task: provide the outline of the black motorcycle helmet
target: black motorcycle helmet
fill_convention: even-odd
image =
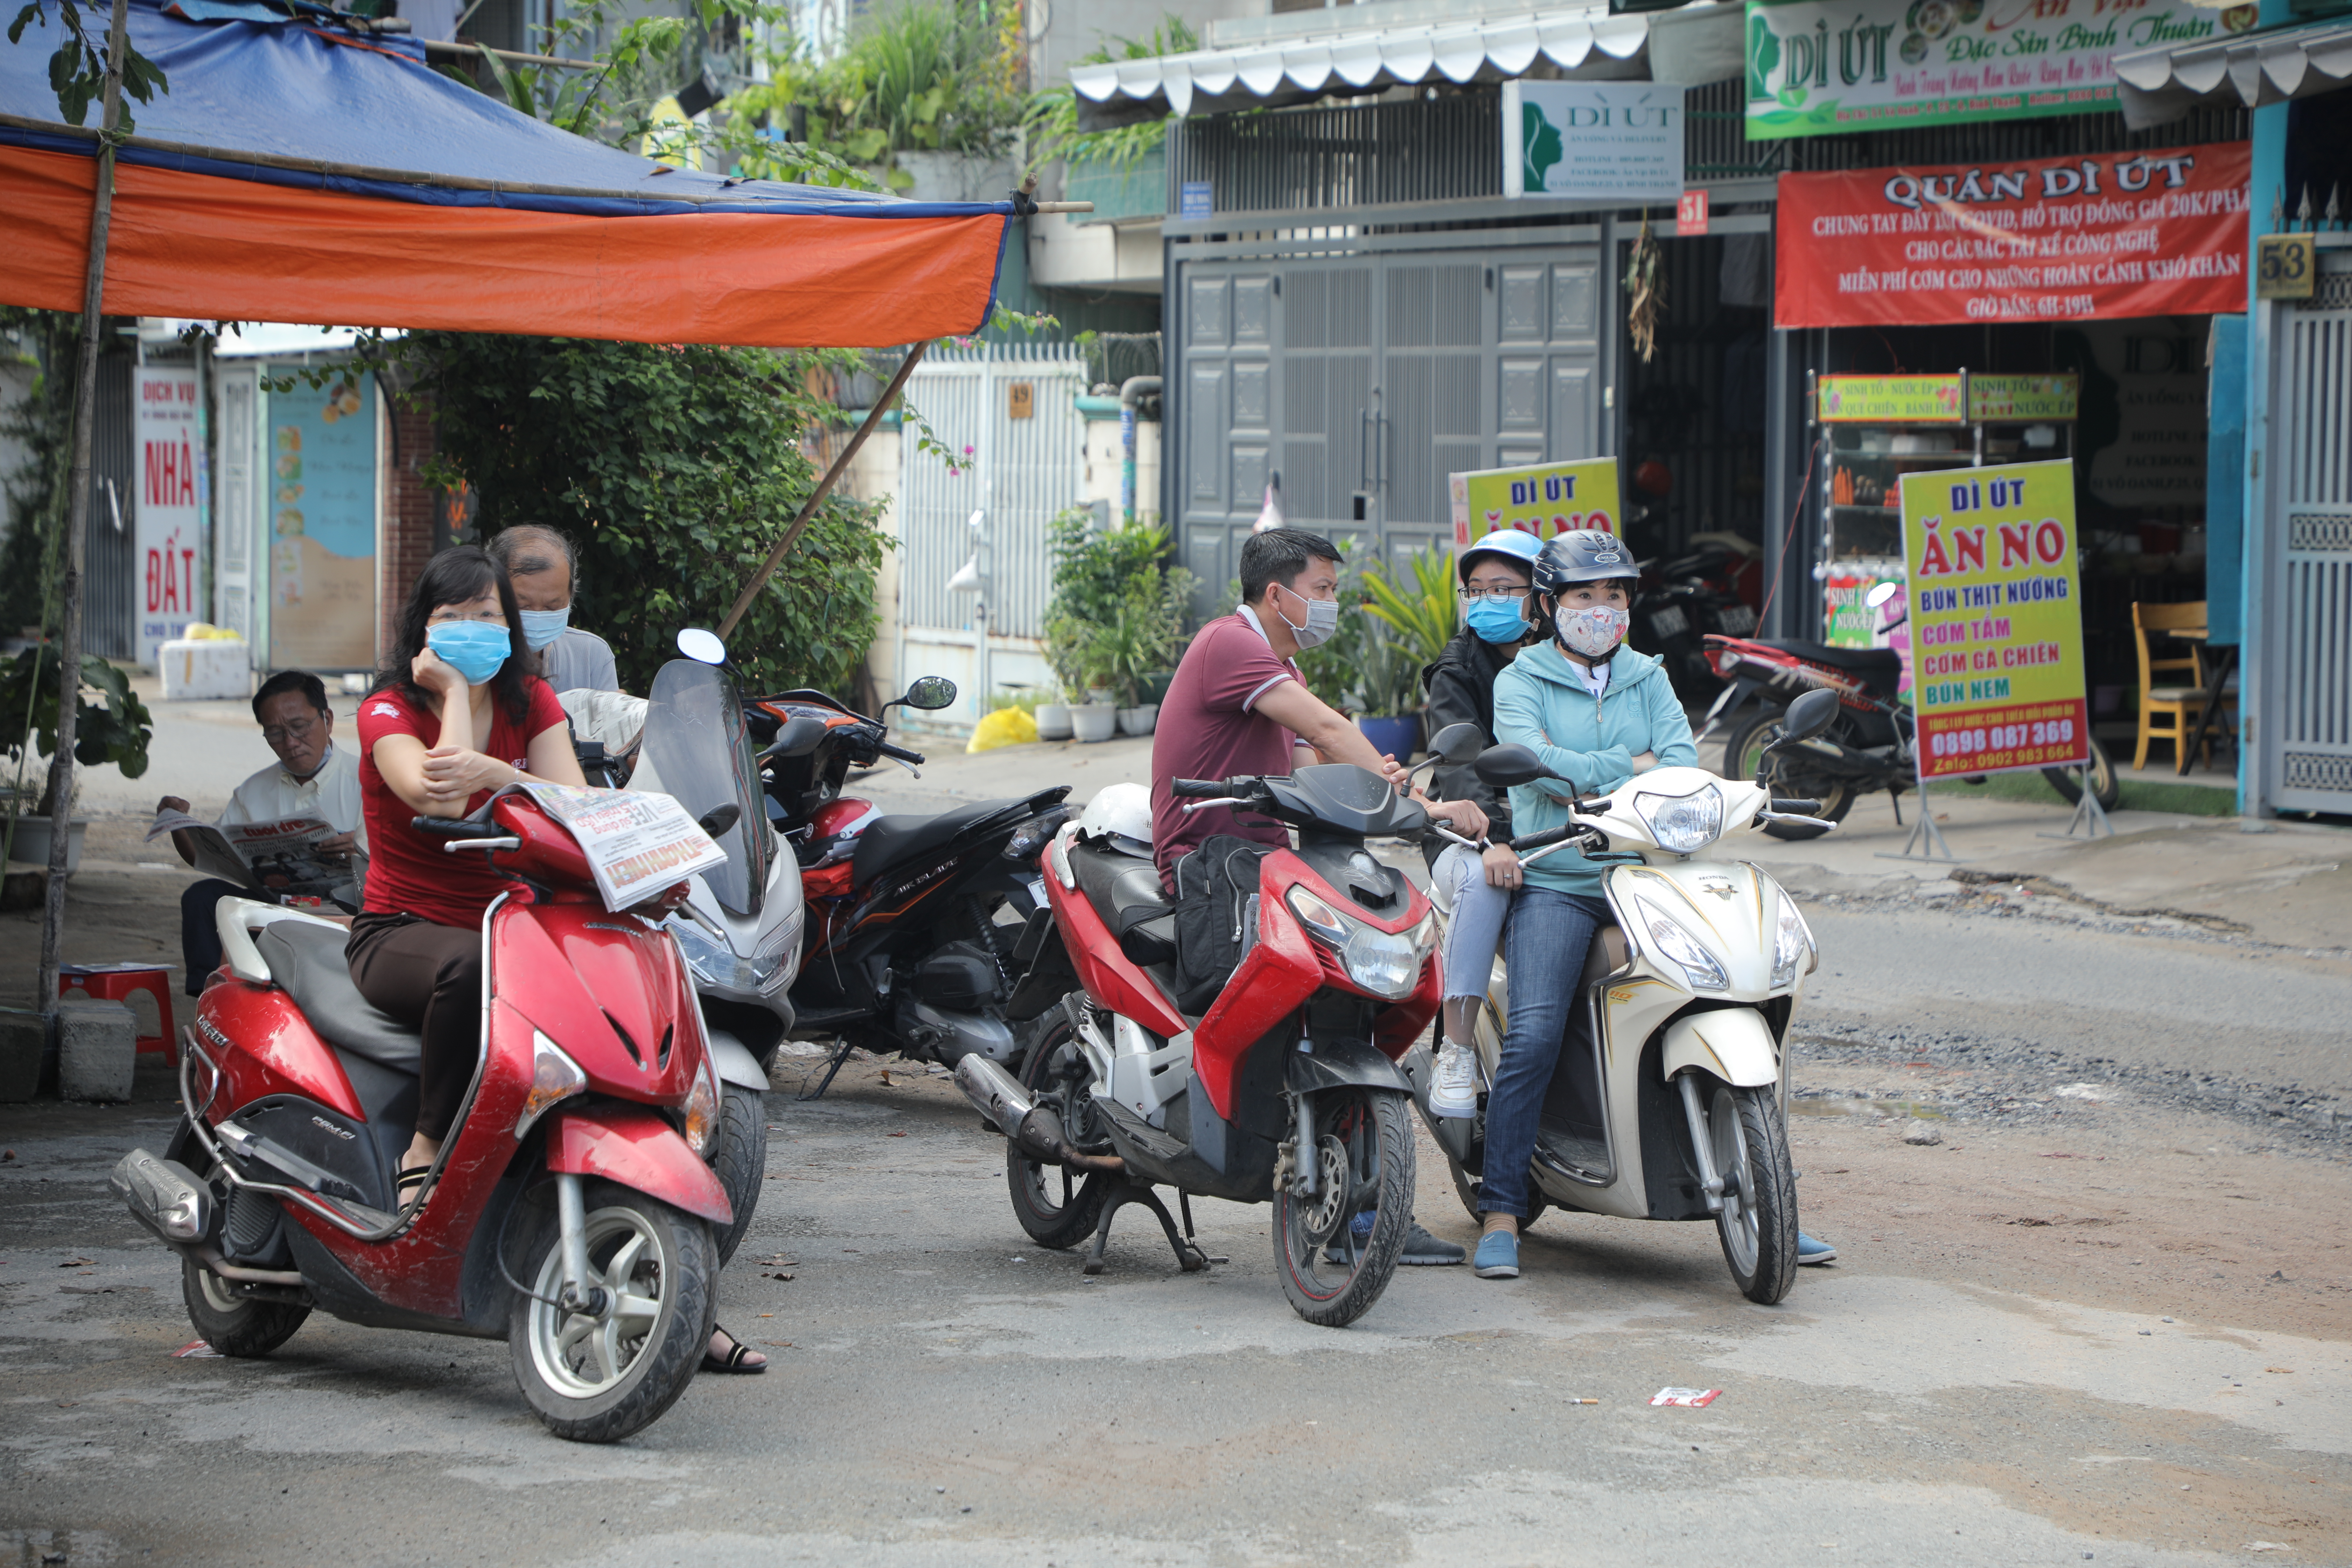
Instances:
[[[1621,584],[1630,601],[1637,590],[1639,569],[1629,546],[1615,534],[1593,529],[1560,532],[1546,544],[1533,564],[1536,607],[1543,618],[1543,634],[1552,637],[1552,616],[1558,595],[1569,586],[1582,584],[1613,582]]]

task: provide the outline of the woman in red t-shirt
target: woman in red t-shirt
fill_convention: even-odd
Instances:
[[[446,853],[447,839],[421,833],[412,824],[415,816],[462,818],[498,790],[522,778],[583,785],[562,709],[546,682],[530,674],[513,590],[503,569],[479,548],[467,546],[435,554],[421,574],[399,622],[396,646],[358,715],[362,805],[372,851],[362,911],[353,921],[346,953],[354,983],[373,1005],[422,1033],[418,1121],[398,1177],[403,1200],[426,1179],[472,1079],[480,1047],[483,915],[494,898],[512,885],[477,853]]]

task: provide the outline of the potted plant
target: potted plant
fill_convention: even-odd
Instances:
[[[1040,741],[1067,741],[1073,734],[1071,710],[1058,679],[1041,689],[1034,714]]]
[[[58,732],[59,656],[51,643],[25,649],[0,669],[0,748],[7,756],[10,786],[4,836],[6,858],[47,864],[58,807],[45,780],[29,811],[25,810],[27,773],[38,754],[54,752]],[[81,689],[77,697],[76,761],[85,768],[114,763],[129,779],[145,773],[152,719],[121,670],[98,658],[85,658],[80,664]],[[87,820],[68,816],[68,872],[76,868]]]
[[[1109,739],[1124,718],[1129,733],[1149,733],[1156,720],[1156,706],[1140,697],[1181,647],[1184,609],[1192,584],[1190,574],[1168,566],[1171,541],[1166,529],[1139,525],[1097,530],[1091,509],[1075,507],[1057,515],[1050,523],[1054,565],[1051,599],[1045,627],[1048,658],[1065,692],[1085,694],[1069,710],[1073,731],[1082,743]]]
[[[1106,628],[1097,627],[1085,642],[1081,660],[1081,682],[1087,700],[1070,707],[1074,735],[1079,743],[1098,743],[1112,739],[1117,731],[1118,709],[1108,689],[1111,677]]]
[[[1383,621],[1371,621],[1363,642],[1358,691],[1361,713],[1357,721],[1359,729],[1376,750],[1405,763],[1420,742],[1421,664],[1403,637]]]

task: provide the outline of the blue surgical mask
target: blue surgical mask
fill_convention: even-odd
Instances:
[[[441,623],[428,627],[427,643],[436,656],[457,670],[470,687],[486,685],[497,675],[511,653],[510,634],[506,627],[471,621]]]
[[[567,628],[570,610],[568,606],[552,611],[520,610],[522,632],[527,645],[533,652],[545,647],[559,637]]]
[[[1470,605],[1465,616],[1467,626],[1486,643],[1498,645],[1516,643],[1523,638],[1529,628],[1517,601],[1502,602],[1482,599]]]

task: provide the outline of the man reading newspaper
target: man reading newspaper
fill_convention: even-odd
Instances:
[[[198,994],[221,958],[214,909],[224,896],[272,900],[327,895],[353,879],[365,847],[356,759],[332,746],[334,717],[320,679],[306,671],[291,670],[270,676],[252,700],[253,711],[278,764],[257,771],[237,786],[217,825],[208,826],[189,816],[189,802],[173,795],[160,801],[154,835],[168,830],[183,860],[213,875],[186,888],[182,897],[184,984],[189,995]]]

